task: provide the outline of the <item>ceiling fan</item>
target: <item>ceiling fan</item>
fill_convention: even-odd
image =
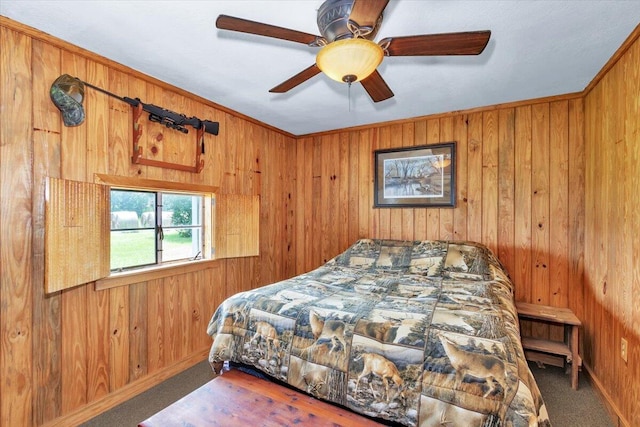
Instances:
[[[419,35],[385,38],[376,43],[372,41],[377,33],[383,18],[383,11],[390,0],[326,0],[318,10],[317,21],[321,36],[225,15],[217,16],[216,28],[281,39],[321,48],[316,57],[316,63],[271,89],[271,93],[284,93],[322,72],[334,80],[347,83],[360,82],[375,103],[395,96],[376,68],[385,56],[430,56],[453,55],[478,55],[483,51],[489,40],[491,31],[478,31]]]

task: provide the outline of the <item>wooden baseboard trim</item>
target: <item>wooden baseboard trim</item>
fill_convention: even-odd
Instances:
[[[603,385],[591,369],[589,365],[583,361],[583,369],[586,373],[589,380],[599,395],[603,403],[613,422],[614,426],[619,427],[631,427],[631,424],[626,420],[617,406],[611,397],[604,388]]]
[[[70,413],[57,418],[44,424],[43,427],[59,427],[73,425],[78,425],[128,400],[179,373],[199,363],[208,357],[209,348],[207,347],[178,362],[150,375],[142,378],[117,390]]]

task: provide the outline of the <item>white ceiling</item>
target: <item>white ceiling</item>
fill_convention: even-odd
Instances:
[[[491,29],[491,40],[480,56],[438,57],[386,57],[378,70],[395,94],[394,98],[377,103],[372,102],[360,84],[353,84],[349,95],[348,86],[320,74],[285,94],[271,94],[268,90],[314,63],[317,50],[298,43],[215,29],[215,19],[221,13],[319,35],[315,14],[323,0],[285,1],[256,0],[212,1],[93,0],[89,1],[0,0],[0,14],[38,29],[265,123],[296,135],[574,92],[582,91],[640,22],[640,1],[522,1],[390,0],[376,42],[384,37]],[[117,95],[135,97],[135,92]],[[171,110],[172,105],[160,105]]]

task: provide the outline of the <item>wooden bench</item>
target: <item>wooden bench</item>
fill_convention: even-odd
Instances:
[[[558,324],[564,326],[565,334],[565,338],[564,342],[560,342],[528,337],[522,337],[522,343],[525,350],[544,353],[552,354],[565,357],[567,363],[571,363],[571,385],[574,390],[578,390],[578,372],[581,365],[581,359],[578,353],[579,339],[579,329],[581,322],[570,309],[520,302],[516,302],[516,307],[520,318],[540,322],[552,324]],[[531,357],[526,357],[531,360]]]
[[[282,426],[286,425],[307,426],[376,426],[381,425],[368,418],[281,385],[248,374],[235,369],[231,369],[139,424],[139,427],[153,427],[196,426],[200,427],[217,426]]]

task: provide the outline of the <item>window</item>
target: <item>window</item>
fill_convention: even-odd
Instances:
[[[128,189],[111,189],[110,216],[110,268],[112,272],[121,272],[132,269],[175,262],[202,259],[204,251],[204,229],[203,225],[204,209],[204,197],[198,194],[143,191]]]

